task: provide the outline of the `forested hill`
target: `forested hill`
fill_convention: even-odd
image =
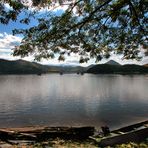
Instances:
[[[44,65],[33,62],[31,62],[23,60],[10,61],[2,59],[0,59],[0,74],[35,74],[52,73],[82,73],[86,72],[87,68],[86,66],[86,68],[79,66],[72,66],[68,65],[70,66],[60,65]]]
[[[22,60],[10,61],[2,59],[0,59],[0,74],[39,74],[48,72],[48,68],[49,70],[48,66],[45,66],[34,62],[30,62]]]
[[[100,74],[115,74],[113,73],[118,74],[144,74],[148,73],[148,67],[137,65],[132,64],[122,65],[117,65],[103,64],[100,64],[96,65],[87,70],[87,73]]]
[[[87,67],[75,66],[60,66],[46,65],[42,65],[34,62],[30,62],[22,60],[10,61],[2,59],[0,59],[0,74],[35,74],[52,73],[50,72],[59,73],[85,73],[104,74],[110,74],[114,73],[129,74],[135,74],[135,73],[139,74],[143,74],[148,73],[148,68],[147,66],[131,65],[121,65],[116,62],[112,61],[110,61],[104,64],[92,65],[91,65]]]

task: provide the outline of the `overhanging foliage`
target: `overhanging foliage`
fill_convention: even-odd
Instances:
[[[33,0],[31,6],[26,3],[23,3],[23,1],[10,0],[6,0],[1,2],[0,7],[2,8],[7,1],[13,9],[6,13],[3,9],[0,9],[0,15],[1,13],[0,22],[6,24],[11,20],[16,20],[18,14],[22,11],[31,7],[37,7],[38,9],[42,7],[54,7],[57,3],[61,6],[67,6],[67,10],[60,16],[52,15],[49,10],[46,15],[46,20],[44,17],[38,19],[39,23],[38,25],[29,29],[25,30],[14,30],[13,33],[18,34],[20,33],[24,35],[23,39],[20,46],[15,48],[13,53],[15,56],[20,55],[23,57],[32,54],[34,55],[36,60],[40,60],[42,58],[54,58],[55,54],[59,52],[59,60],[65,60],[65,55],[69,55],[72,53],[77,53],[81,56],[80,61],[81,63],[86,62],[91,58],[95,58],[97,62],[103,58],[109,58],[112,53],[118,54],[122,54],[123,58],[130,59],[140,59],[139,54],[141,48],[145,49],[145,53],[147,57],[148,49],[147,47],[148,43],[148,30],[147,32],[148,27],[147,23],[148,23],[148,0],[81,0],[77,0],[73,1],[69,0],[59,0],[55,1],[47,0]],[[20,21],[23,23],[29,24],[29,18],[25,18]]]

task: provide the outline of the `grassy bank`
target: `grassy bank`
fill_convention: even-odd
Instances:
[[[81,142],[79,141],[70,141],[72,140],[65,141],[60,139],[56,139],[52,141],[46,141],[38,143],[28,143],[28,144],[24,142],[16,144],[10,144],[9,142],[9,144],[5,142],[0,142],[0,148],[99,148],[97,144],[92,141],[89,140]],[[131,142],[126,144],[116,145],[113,147],[111,147],[109,146],[105,148],[148,148],[148,142],[144,141],[146,142],[142,142],[138,144]]]

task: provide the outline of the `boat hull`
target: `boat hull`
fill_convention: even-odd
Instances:
[[[103,139],[100,141],[99,146],[103,147],[107,146],[111,146],[124,143],[133,142],[134,142],[138,143],[142,141],[148,137],[148,127],[146,128],[145,128],[138,130],[123,134],[122,134],[115,136]]]

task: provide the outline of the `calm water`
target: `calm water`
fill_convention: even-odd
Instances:
[[[115,75],[96,75],[86,74],[82,76],[81,75],[71,74],[60,75],[58,74],[50,74],[41,76],[33,75],[26,75],[22,76],[18,75],[0,76],[0,127],[19,127],[37,125],[60,126],[80,126],[89,125],[98,127],[105,124],[112,128],[116,128],[127,124],[136,122],[146,120],[148,116],[148,75],[135,75],[131,76]]]

